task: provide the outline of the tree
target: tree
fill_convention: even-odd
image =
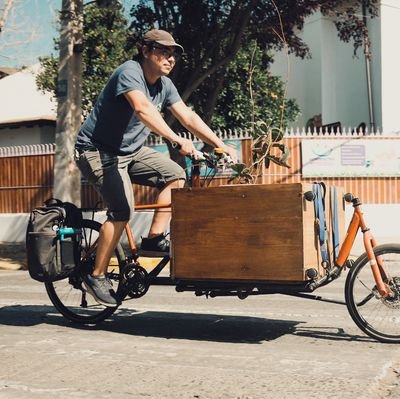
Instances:
[[[102,8],[93,3],[84,8],[83,40],[81,44],[82,58],[83,62],[82,69],[82,110],[83,116],[87,115],[100,91],[109,77],[114,68],[119,64],[132,57],[136,50],[129,45],[128,40],[129,33],[127,20],[124,15],[122,7],[116,3],[114,7]],[[57,96],[57,77],[58,59],[51,56],[40,58],[42,71],[37,77],[36,82],[40,90],[54,92]],[[58,49],[59,45],[59,40],[55,40],[55,48]]]
[[[133,40],[137,40],[144,32],[153,27],[159,27],[173,33],[174,37],[184,46],[186,53],[184,61],[173,72],[173,76],[179,76],[176,82],[184,100],[201,106],[203,117],[209,122],[217,105],[217,100],[227,82],[229,64],[234,60],[241,48],[245,48],[252,40],[256,41],[259,48],[266,53],[272,49],[281,49],[285,47],[291,52],[302,58],[311,56],[307,45],[296,34],[303,26],[305,18],[319,10],[325,15],[335,16],[339,37],[345,41],[353,40],[355,52],[362,44],[364,39],[368,40],[368,32],[359,10],[362,4],[366,5],[371,16],[377,15],[377,4],[379,0],[278,0],[200,0],[196,1],[186,0],[140,0],[138,4],[131,8]]]
[[[112,69],[131,55],[138,39],[149,29],[156,27],[170,31],[186,50],[182,62],[178,63],[172,74],[184,101],[191,103],[207,122],[212,121],[213,114],[216,125],[244,122],[247,114],[251,111],[251,126],[256,136],[265,135],[259,143],[258,153],[271,147],[270,130],[275,129],[274,139],[279,140],[284,123],[286,119],[294,116],[297,111],[295,104],[284,98],[284,83],[272,78],[267,72],[270,50],[286,49],[300,57],[310,57],[310,52],[306,44],[296,34],[303,26],[305,18],[319,10],[325,15],[334,16],[339,37],[346,41],[353,41],[355,52],[369,36],[359,8],[363,5],[373,17],[377,12],[377,0],[210,0],[141,0],[130,9],[132,21],[128,30],[124,30],[124,20],[121,12],[114,8],[108,14],[89,6],[85,14],[83,56],[85,60],[83,89],[84,93],[83,109],[86,113]],[[250,101],[242,101],[246,81],[253,82]],[[253,56],[248,52],[250,43],[255,43],[256,51]],[[274,115],[264,113],[267,107],[275,111]],[[46,88],[47,78],[42,78],[42,88]],[[249,67],[251,58],[258,68]],[[242,75],[245,68],[252,77]],[[51,67],[51,61],[45,59],[44,63]],[[93,14],[93,24],[89,20]],[[278,126],[271,125],[279,122]]]
[[[125,29],[126,21],[123,17],[119,3],[112,0],[98,0],[93,4],[88,3],[88,8],[93,10],[85,20],[85,31],[83,27],[83,0],[63,0],[60,20],[61,24],[60,37],[56,44],[60,51],[60,57],[58,61],[51,57],[41,60],[45,70],[37,78],[37,85],[44,90],[51,88],[56,94],[58,98],[58,105],[56,135],[56,145],[54,171],[54,197],[80,205],[80,174],[73,158],[73,151],[76,135],[82,121],[82,117],[88,110],[106,80],[115,66],[113,60],[116,55],[118,63],[121,58],[127,56],[124,50],[125,38]],[[84,76],[89,78],[89,84],[82,80],[83,60],[82,53],[85,53]]]
[[[223,85],[210,123],[214,128],[225,129],[234,129],[238,127],[249,130],[257,127],[252,125],[254,121],[263,121],[270,126],[279,126],[286,127],[288,121],[294,121],[300,112],[299,108],[294,100],[285,98],[285,85],[280,77],[272,76],[268,70],[270,59],[268,55],[258,47],[254,41],[239,51],[235,59],[228,65],[225,76],[227,84]]]
[[[170,31],[184,47],[186,52],[181,62],[177,64],[172,75],[184,100],[194,105],[206,121],[211,121],[216,108],[220,113],[213,118],[216,122],[228,100],[226,87],[231,85],[240,87],[240,92],[230,89],[232,98],[242,95],[243,85],[238,85],[232,80],[235,58],[243,59],[244,54],[237,56],[240,50],[249,49],[249,43],[257,43],[258,50],[263,53],[261,64],[257,63],[259,76],[265,73],[271,60],[268,56],[269,50],[286,48],[291,52],[302,58],[310,56],[308,47],[297,35],[298,30],[302,28],[305,18],[318,10],[327,15],[335,16],[339,37],[345,41],[353,41],[355,52],[362,44],[364,39],[368,39],[368,32],[358,8],[364,3],[372,17],[377,14],[377,0],[305,0],[301,1],[289,0],[274,1],[270,0],[142,0],[129,11],[132,19],[129,29],[121,7],[101,8],[94,4],[84,8],[83,75],[83,99],[82,108],[85,115],[114,67],[134,54],[137,41],[146,30],[157,27]],[[44,90],[55,90],[56,67],[57,60],[50,58],[41,59],[44,71],[38,78],[38,86]],[[226,115],[222,119],[232,125]],[[240,76],[241,83],[249,77]],[[238,116],[240,109],[232,112]],[[286,116],[290,118],[290,111]]]
[[[0,32],[2,31],[6,20],[9,12],[13,4],[14,0],[7,0],[4,8],[0,14]]]

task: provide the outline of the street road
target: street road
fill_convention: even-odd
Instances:
[[[352,321],[345,306],[279,295],[251,297],[243,301],[236,298],[198,298],[190,293],[176,293],[173,287],[151,287],[145,297],[124,303],[120,310],[107,321],[96,327],[82,327],[71,324],[55,311],[45,293],[44,286],[30,279],[27,271],[0,271],[0,399],[89,399],[93,398],[133,399],[140,398],[163,399],[199,399],[338,398],[399,398],[400,350],[398,346],[375,342],[361,332]],[[344,276],[340,280],[316,292],[325,297],[343,300]]]

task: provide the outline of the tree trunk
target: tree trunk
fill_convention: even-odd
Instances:
[[[218,74],[215,78],[213,88],[211,93],[209,94],[207,103],[204,108],[204,112],[203,119],[208,125],[210,123],[213,113],[218,101],[219,95],[220,94],[224,84],[225,80],[225,76],[220,74]]]
[[[80,206],[80,174],[74,160],[74,146],[76,135],[81,123],[81,95],[82,61],[81,46],[82,40],[83,20],[82,9],[83,5],[82,0],[62,0],[60,44],[60,58],[57,88],[58,106],[57,113],[55,162],[54,167],[54,196],[63,201],[68,201]]]
[[[240,48],[242,37],[249,22],[252,11],[259,0],[251,0],[246,7],[238,6],[226,23],[224,29],[223,27],[214,43],[219,43],[223,40],[226,40],[226,36],[229,35],[224,54],[213,54],[207,53],[204,58],[204,61],[200,63],[191,75],[191,78],[187,84],[182,94],[183,101],[186,101],[190,96],[204,81],[209,76],[217,72],[223,73],[223,68],[227,66],[234,58]],[[209,68],[204,69],[204,64],[211,55],[214,59]],[[216,44],[213,48],[216,50],[218,47]]]

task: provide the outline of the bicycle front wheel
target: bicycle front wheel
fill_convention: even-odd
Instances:
[[[345,295],[347,307],[352,318],[359,328],[369,336],[381,342],[392,343],[400,343],[400,244],[386,244],[374,248],[374,253],[382,259],[386,276],[385,283],[389,286],[393,293],[392,297],[384,298],[379,294],[371,269],[368,257],[366,253],[359,257],[351,268],[346,280],[345,289]]]
[[[115,311],[118,307],[109,308],[97,303],[91,295],[87,293],[83,283],[83,276],[93,270],[95,259],[98,238],[101,224],[95,221],[83,219],[82,228],[81,255],[81,262],[68,278],[58,281],[45,283],[46,290],[51,301],[57,310],[66,318],[74,322],[82,324],[94,324],[103,321]],[[110,262],[107,273],[114,286],[114,290],[117,291],[119,283],[119,273],[125,261],[125,256],[122,248],[119,243],[116,248],[115,253]]]

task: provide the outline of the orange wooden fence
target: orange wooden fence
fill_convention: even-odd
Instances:
[[[54,145],[46,145],[0,148],[0,213],[14,213],[29,212],[32,208],[40,205],[52,195],[53,185]],[[400,203],[400,188],[399,177],[345,177],[335,178],[329,177],[322,180],[327,184],[339,186],[344,188],[345,192],[350,192],[361,197],[364,203],[375,204],[391,204]],[[259,181],[266,184],[279,183],[312,182],[316,178],[303,178],[302,173],[301,144],[304,137],[310,138],[310,135],[290,134],[284,138],[284,143],[289,147],[291,155],[289,162],[291,168],[289,169],[272,164],[268,169],[264,169]],[[244,133],[226,135],[223,139],[241,140],[242,159],[248,163],[251,159],[251,141]],[[82,200],[82,207],[93,207],[100,201],[100,197],[87,183],[83,182],[81,194]],[[145,187],[135,186],[135,199],[138,204],[152,203],[157,195],[154,190]],[[368,138],[379,140],[393,140],[393,146],[399,146],[400,137],[388,137],[374,135]],[[216,178],[212,185],[226,184],[226,178]],[[311,138],[321,139],[321,136],[311,136]],[[344,138],[338,134],[337,138]]]

